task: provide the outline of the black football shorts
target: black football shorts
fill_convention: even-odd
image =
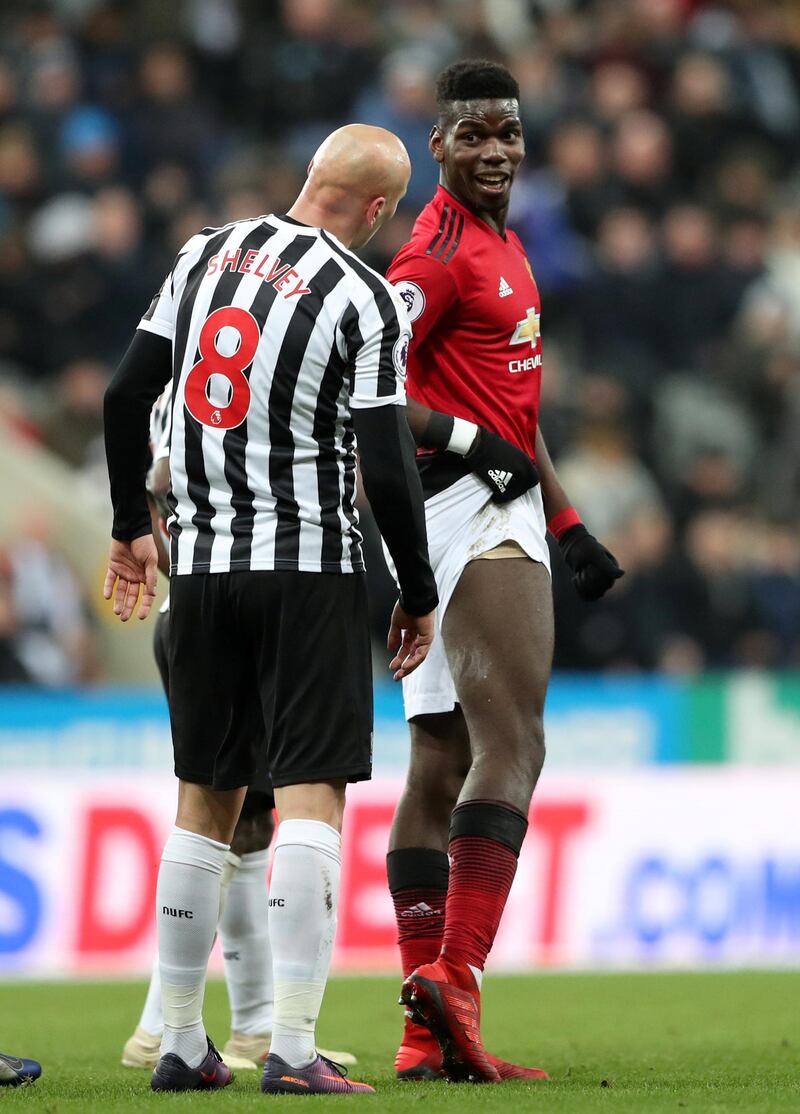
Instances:
[[[266,748],[263,744],[263,728],[261,728],[262,747],[260,752],[261,756],[255,775],[250,783],[246,801],[251,808],[257,806],[257,812],[272,811],[275,807],[274,795],[266,764]],[[154,634],[154,654],[164,690],[169,700],[169,644],[170,610],[158,613]]]
[[[168,651],[169,693],[176,775],[183,780],[224,790],[252,784],[265,768],[273,787],[333,780],[361,781],[371,778],[373,721],[371,651],[364,575],[282,571],[241,571],[173,576],[171,580]]]

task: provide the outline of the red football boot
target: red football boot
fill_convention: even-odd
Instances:
[[[549,1081],[549,1075],[545,1070],[538,1068],[529,1068],[513,1064],[487,1053],[487,1059],[496,1069],[502,1082],[519,1080],[534,1081]]]
[[[402,1041],[395,1058],[395,1069],[397,1079],[405,1081],[428,1081],[442,1079],[444,1075],[441,1051],[437,1042],[428,1029],[407,1020]],[[532,1081],[545,1081],[549,1079],[548,1073],[542,1069],[525,1067],[513,1064],[487,1053],[487,1059],[496,1068],[502,1082],[515,1080]]]
[[[396,1076],[399,1080],[414,1081],[443,1079],[444,1075],[442,1064],[442,1055],[437,1041],[428,1029],[407,1019],[401,1044],[395,1058],[395,1068]]]
[[[454,964],[441,957],[433,963],[420,966],[403,983],[400,1000],[406,1007],[410,1020],[429,1029],[438,1042],[442,1057],[442,1070],[451,1082],[499,1083],[501,1079],[499,1073],[489,1060],[481,1042],[480,1031],[480,993],[471,970],[466,964]]]

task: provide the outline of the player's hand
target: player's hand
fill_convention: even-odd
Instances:
[[[539,483],[539,473],[533,460],[521,449],[485,428],[479,427],[478,433],[472,446],[464,458],[473,473],[489,486],[492,491],[492,500],[499,504],[507,503],[523,494]]]
[[[568,529],[558,541],[566,563],[572,571],[572,581],[579,596],[588,601],[595,601],[601,598],[624,573],[615,558],[586,528],[583,524],[576,524]]]
[[[394,680],[398,681],[412,672],[425,660],[434,639],[435,627],[435,610],[423,616],[410,616],[398,602],[393,609],[387,641],[387,648],[395,654],[388,667],[393,671]]]
[[[132,616],[141,592],[138,614],[140,620],[145,619],[150,611],[156,595],[156,587],[158,555],[153,535],[147,534],[130,541],[112,540],[109,554],[108,567],[104,584],[104,599],[113,601],[113,611],[124,623]]]

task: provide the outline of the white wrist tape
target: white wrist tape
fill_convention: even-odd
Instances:
[[[466,455],[472,447],[478,432],[478,425],[454,416],[452,433],[445,451],[454,452],[462,456]]]

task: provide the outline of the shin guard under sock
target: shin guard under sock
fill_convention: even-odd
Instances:
[[[527,830],[527,818],[514,808],[497,801],[474,800],[458,805],[452,814],[449,847],[451,863],[442,952],[447,960],[466,963],[482,972],[496,934],[516,870],[519,853]]]
[[[449,860],[446,852],[425,848],[405,848],[392,851],[387,855],[387,876],[394,906],[403,974],[404,979],[421,964],[433,962],[440,953],[445,921],[445,908],[448,888]]]
[[[163,1022],[162,1055],[172,1051],[192,1067],[201,1063],[207,1051],[205,1031],[202,1020],[202,1008],[207,966],[219,915],[221,878],[228,846],[204,836],[174,827],[163,850],[157,885],[157,921]]]

